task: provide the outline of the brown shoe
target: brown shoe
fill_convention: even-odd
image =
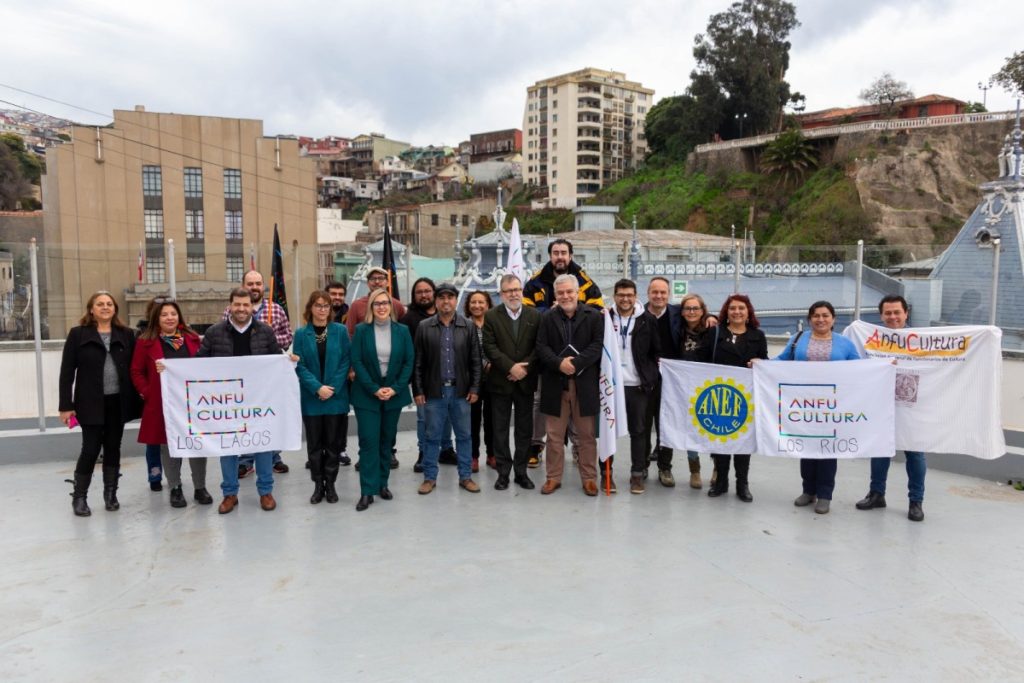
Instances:
[[[471,462],[471,470],[474,474],[475,473],[479,472],[479,458],[477,457],[478,458],[473,458]]]
[[[434,489],[437,483],[433,480],[424,480],[417,491],[421,495],[425,495],[430,494]]]
[[[276,507],[276,502],[272,494],[268,493],[260,496],[260,504],[261,508],[265,511],[273,511]]]
[[[481,490],[479,486],[472,478],[468,479],[460,480],[459,486],[465,490],[472,493],[477,493]]]
[[[545,495],[551,494],[557,489],[561,488],[561,482],[549,479],[545,481],[545,482],[541,489],[541,493]]]
[[[699,460],[688,460],[690,474],[689,481],[689,486],[694,489],[702,489],[702,484],[700,464]]]
[[[598,494],[598,490],[596,481],[591,479],[583,481],[583,490],[587,496],[595,496]]]
[[[238,499],[236,495],[226,495],[218,508],[219,514],[227,514],[234,510],[238,503]]]

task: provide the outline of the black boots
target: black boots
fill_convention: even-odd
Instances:
[[[91,480],[91,475],[82,475],[75,472],[74,480],[65,480],[73,484],[74,488],[71,494],[73,511],[76,516],[91,516],[91,511],[87,503],[87,495]]]
[[[118,480],[120,475],[119,471],[119,467],[109,467],[105,465],[103,468],[103,474],[104,488],[103,495],[106,511],[114,511],[118,510],[120,506],[116,496]]]
[[[318,504],[324,499],[325,493],[324,481],[320,480],[314,482],[314,491],[310,499],[310,504]]]
[[[712,483],[709,488],[708,493],[708,497],[718,497],[728,492],[729,488],[729,479],[730,455],[711,454],[715,465],[715,475]]]
[[[748,477],[750,461],[750,455],[735,455],[734,457],[736,476],[736,495],[741,501],[749,503],[753,500],[748,484]]]

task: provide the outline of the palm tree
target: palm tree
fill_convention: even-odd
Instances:
[[[789,184],[801,179],[810,170],[818,167],[818,161],[814,145],[801,134],[800,130],[794,128],[781,133],[776,139],[766,145],[765,149],[760,158],[761,171],[766,174],[777,176],[779,184]]]

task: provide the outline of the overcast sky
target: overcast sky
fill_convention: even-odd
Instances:
[[[471,133],[521,126],[526,87],[540,79],[589,66],[620,71],[656,91],[656,99],[684,91],[690,76],[694,35],[705,29],[709,15],[728,8],[727,0],[654,1],[648,0],[540,0],[431,2],[395,1],[325,3],[306,0],[230,2],[184,0],[162,3],[116,0],[3,0],[0,23],[4,28],[0,82],[104,114],[145,104],[146,110],[263,119],[265,134],[353,135],[374,130],[414,144],[457,144]],[[795,3],[802,26],[792,34],[790,85],[807,96],[807,110],[856,105],[858,93],[885,70],[904,81],[919,95],[939,93],[971,101],[983,99],[978,80],[986,81],[1024,41],[1020,28],[1020,0],[934,0],[917,2],[806,0]],[[108,122],[105,118],[0,87],[0,99],[87,123]],[[987,93],[990,111],[1013,108],[1010,95],[995,87]]]

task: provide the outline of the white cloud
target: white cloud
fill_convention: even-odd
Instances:
[[[151,110],[264,119],[266,133],[353,135],[373,130],[417,144],[456,144],[473,132],[521,126],[526,87],[536,80],[587,66],[614,68],[656,90],[658,98],[684,91],[690,77],[694,34],[704,31],[709,15],[727,9],[730,0],[701,0],[689,3],[607,0],[430,3],[398,2],[323,4],[308,0],[211,3],[186,0],[160,6],[123,0],[104,0],[87,5],[56,0],[39,4],[16,0],[0,6],[0,24],[25,28],[4,35],[9,64],[1,81],[103,113],[141,103]],[[790,85],[807,95],[809,109],[857,104],[857,93],[883,71],[890,71],[920,94],[936,92],[968,100],[982,99],[976,82],[987,79],[1020,44],[1016,2],[993,0],[981,8],[964,0],[917,1],[898,5],[878,0],[848,3],[819,0],[797,3],[802,26],[792,35]],[[96,123],[102,118],[0,88],[0,98],[56,114]],[[1012,107],[1009,95],[993,89],[988,96],[990,109]]]

